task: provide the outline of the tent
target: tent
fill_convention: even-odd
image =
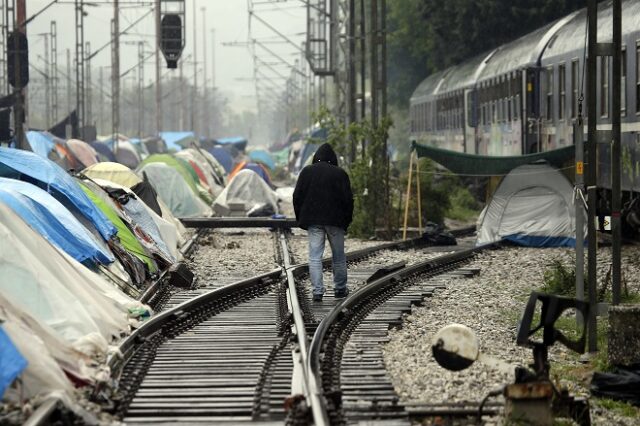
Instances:
[[[77,262],[52,246],[25,223],[22,219],[6,206],[0,205],[0,248],[0,294],[13,305],[27,312],[37,320],[51,327],[60,336],[78,348],[94,348],[103,352],[107,350],[107,343],[115,337],[128,330],[128,313],[101,292],[95,290],[98,286],[111,286]]]
[[[107,180],[131,189],[151,208],[160,216],[171,223],[176,227],[179,237],[177,242],[182,243],[183,236],[186,230],[178,219],[175,218],[166,204],[158,197],[157,192],[150,183],[143,180],[131,170],[125,166],[118,163],[103,162],[105,163],[99,163],[84,170],[83,174],[91,178],[97,178]]]
[[[118,162],[132,169],[136,167],[140,164],[141,158],[138,152],[131,142],[119,140],[117,147],[113,147],[114,154]]]
[[[201,185],[198,175],[194,168],[186,160],[167,154],[154,154],[143,161],[141,165],[142,166],[153,163],[163,163],[171,167],[180,173],[183,178],[195,194],[208,204],[209,204],[213,201],[211,195],[208,190]]]
[[[174,132],[168,131],[166,132],[160,132],[159,136],[166,143],[167,149],[175,151],[179,151],[192,145],[192,143],[197,144],[197,140],[194,132],[188,131],[180,131]]]
[[[254,162],[263,164],[267,167],[272,171],[275,170],[276,165],[273,156],[268,152],[264,150],[260,149],[255,149],[257,150],[252,150],[249,154],[249,158]]]
[[[42,158],[49,159],[57,164],[65,170],[82,168],[80,162],[70,149],[68,148],[63,140],[48,132],[34,131],[29,131],[25,134],[33,152]]]
[[[34,131],[28,131],[26,134],[27,140],[33,152],[43,158],[48,158],[52,150],[54,150],[55,144],[53,141],[54,136],[46,132]]]
[[[573,205],[573,185],[557,170],[544,163],[536,163],[515,168],[502,180],[491,200],[479,217],[477,245],[505,239],[524,246],[543,247],[575,247],[575,209]]]
[[[75,157],[83,164],[84,168],[92,165],[98,162],[98,155],[96,151],[90,145],[83,141],[76,139],[70,139],[66,141],[67,147],[71,150]]]
[[[50,160],[43,159],[31,152],[0,147],[0,176],[8,177],[33,183],[46,190],[65,205],[70,202],[81,214],[93,224],[106,242],[116,233],[116,229],[106,217],[89,199],[69,174]]]
[[[273,213],[278,213],[278,198],[276,194],[265,182],[259,175],[252,170],[246,169],[238,172],[236,176],[232,179],[224,190],[215,201],[213,206],[216,212],[224,217],[230,213],[229,203],[241,203],[245,205],[245,213],[262,205],[268,205]]]
[[[173,215],[180,218],[185,217],[211,216],[211,209],[201,198],[196,195],[180,173],[175,169],[161,162],[154,163],[145,164],[137,171],[142,175],[144,173],[164,203],[166,203]]]
[[[206,157],[205,151],[193,148],[189,148],[174,154],[179,158],[189,161],[201,180],[210,188],[210,191],[215,198],[222,190],[224,186],[224,174],[221,175],[219,170],[214,169],[214,166],[220,166],[214,158]]]
[[[239,151],[242,152],[245,150],[249,140],[243,137],[237,136],[236,137],[218,138],[215,142],[220,145],[230,145]]]
[[[136,227],[140,227],[143,233],[138,239],[153,252],[171,262],[175,262],[176,258],[173,253],[169,248],[163,237],[158,225],[152,216],[153,211],[146,206],[136,195],[132,190],[111,182],[99,179],[92,180],[97,184],[113,199],[117,201],[117,206],[123,210],[127,217],[131,219],[130,227],[137,231]],[[169,240],[174,243],[174,249],[177,240],[175,235]],[[175,234],[175,227],[171,225]]]
[[[102,161],[106,161],[115,162],[116,158],[112,151],[106,143],[98,141],[90,142],[90,145],[97,153],[101,158]]]
[[[248,169],[253,171],[257,174],[271,187],[273,186],[271,180],[270,175],[266,168],[260,164],[246,161],[242,161],[236,165],[232,172],[230,173],[228,178],[229,182],[242,170]]]
[[[216,146],[209,150],[209,153],[221,164],[224,169],[226,173],[230,173],[232,171],[234,163],[233,157],[229,153],[229,152],[222,147]]]
[[[87,229],[59,202],[44,190],[25,182],[0,177],[0,203],[7,205],[34,229],[51,243],[63,250],[79,262],[89,261],[102,264],[112,263],[115,259],[109,251],[97,243]]]
[[[144,263],[151,273],[157,271],[157,266],[154,260],[141,243],[121,218],[118,213],[118,209],[106,193],[98,185],[88,181],[83,181],[78,183],[82,189],[96,206],[104,213],[117,229],[117,237],[127,251]]]

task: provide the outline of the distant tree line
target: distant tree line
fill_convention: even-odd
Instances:
[[[392,104],[402,108],[407,106],[411,93],[426,76],[517,38],[587,5],[585,0],[388,0],[388,56],[389,99]]]

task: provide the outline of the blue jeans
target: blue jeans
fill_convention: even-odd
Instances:
[[[310,277],[313,287],[313,295],[320,295],[324,293],[322,262],[325,244],[325,235],[328,238],[332,253],[332,264],[334,284],[334,291],[342,290],[346,289],[347,283],[347,275],[346,258],[344,250],[344,237],[345,231],[341,228],[333,226],[319,226],[315,225],[308,228],[309,248],[309,269]]]

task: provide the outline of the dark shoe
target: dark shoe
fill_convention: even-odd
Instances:
[[[313,301],[316,302],[322,302],[323,298],[323,294],[314,294],[313,297]]]
[[[334,292],[334,296],[336,299],[340,299],[345,298],[349,293],[349,289],[347,288],[343,288],[345,289],[337,290]]]

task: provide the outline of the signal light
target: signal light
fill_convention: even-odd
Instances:
[[[28,39],[24,33],[14,30],[9,36],[7,40],[7,74],[10,85],[17,89],[21,89],[27,85],[29,81]],[[18,75],[15,74],[17,70]]]

